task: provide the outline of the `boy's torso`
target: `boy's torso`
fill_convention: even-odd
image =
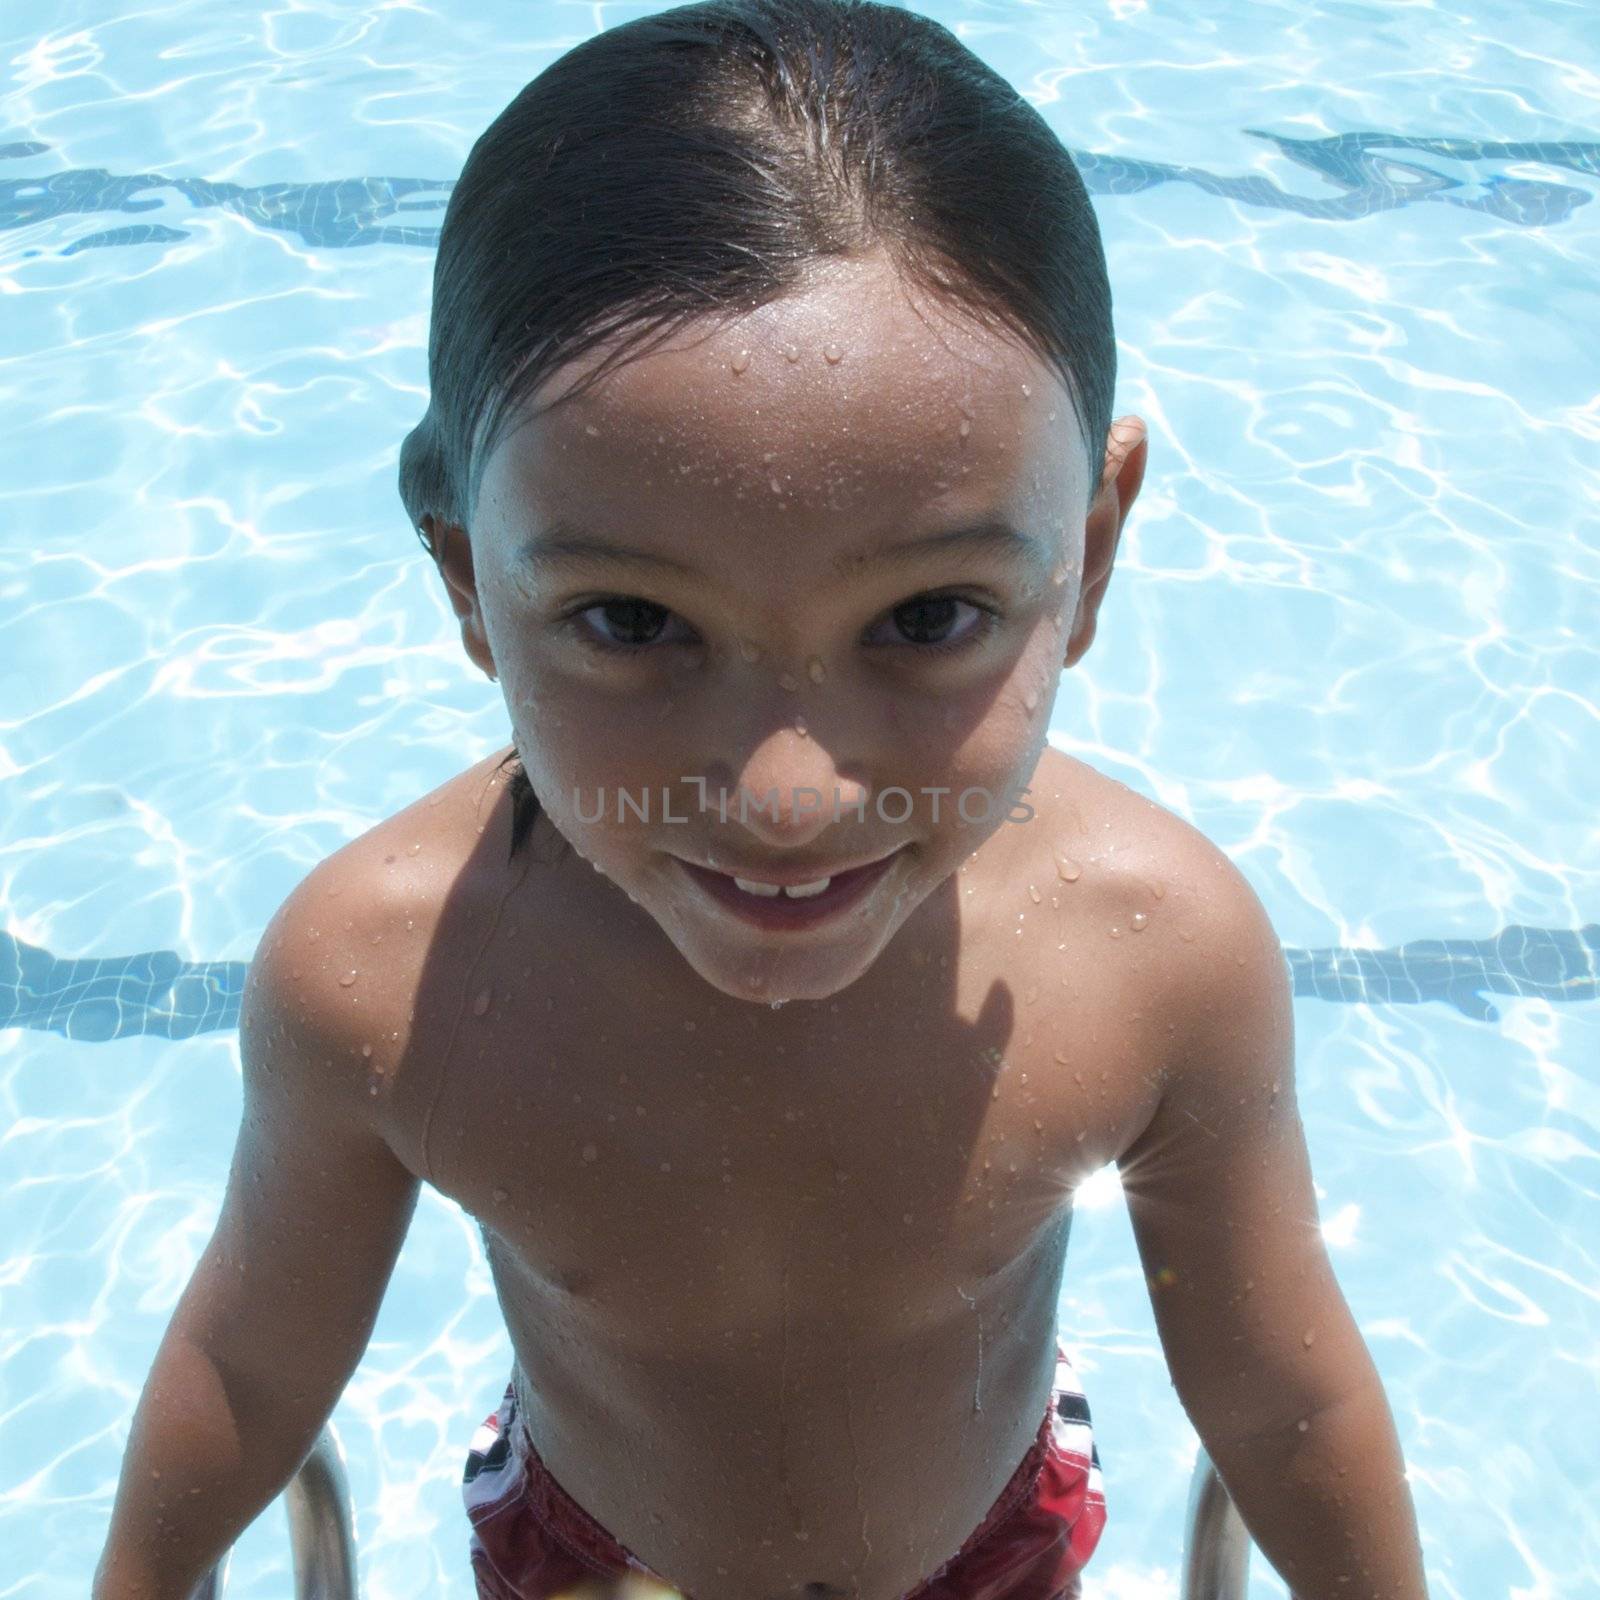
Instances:
[[[480,1221],[515,1355],[518,1391],[538,1449],[557,1481],[636,1555],[693,1593],[800,1597],[814,1584],[874,1600],[898,1596],[954,1554],[993,1501],[1040,1427],[1053,1378],[1057,1306],[1074,1186],[1131,1145],[1153,1114],[1172,1036],[1162,972],[1180,947],[1177,912],[1194,875],[1193,829],[1118,783],[1048,748],[1027,791],[1034,819],[1000,827],[972,862],[913,914],[866,976],[833,999],[769,1007],[734,1001],[700,980],[651,920],[571,851],[557,852],[546,818],[510,865],[507,786],[490,759],[371,831],[318,869],[335,893],[324,930],[365,973],[371,1110],[398,1157]]]

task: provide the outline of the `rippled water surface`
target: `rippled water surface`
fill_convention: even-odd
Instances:
[[[1597,487],[1600,44],[1586,5],[1138,4],[923,6],[1029,95],[1079,161],[1102,218],[1121,336],[1117,409],[1149,421],[1151,462],[1090,656],[1062,681],[1051,723],[1056,743],[1185,816],[1237,860],[1271,913],[1295,981],[1299,1090],[1332,1258],[1389,1393],[1409,1465],[1435,1597],[1582,1596],[1600,1588],[1596,1074]],[[240,1108],[235,1020],[242,973],[267,918],[315,861],[507,740],[504,704],[463,657],[446,600],[394,492],[397,444],[423,410],[429,281],[441,212],[469,145],[518,88],[571,44],[648,6],[300,4],[274,11],[191,2],[117,13],[51,4],[7,12],[0,100],[0,896],[0,1193],[1,1593],[43,1600],[83,1595],[100,1549],[131,1410],[177,1298],[215,1221]],[[425,1192],[367,1355],[333,1417],[348,1456],[366,1597],[470,1600],[459,1478],[468,1440],[503,1388],[510,1353],[473,1224]],[[1084,1582],[1087,1600],[1173,1595],[1195,1437],[1170,1387],[1114,1169],[1081,1195],[1060,1319],[1093,1407],[1111,1520]],[[283,1514],[271,1509],[236,1547],[228,1593],[253,1600],[289,1592]],[[1287,1592],[1257,1558],[1251,1596]]]

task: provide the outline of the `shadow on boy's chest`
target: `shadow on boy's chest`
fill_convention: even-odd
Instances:
[[[852,1313],[864,1324],[897,1325],[951,1314],[950,1283],[959,1279],[967,1292],[1014,1267],[1061,1227],[1076,1184],[1110,1158],[1142,1079],[1134,1048],[1105,1026],[1086,1027],[1076,1050],[1010,1006],[983,1005],[970,1017],[936,1006],[898,1008],[893,1018],[822,1002],[773,1026],[770,1013],[740,1008],[731,1021],[660,1014],[648,1018],[562,998],[548,988],[458,1025],[446,1060],[447,1028],[422,1030],[391,1107],[395,1148],[483,1225],[503,1297],[514,1278],[548,1317],[631,1314],[659,1340],[676,1324],[685,1339]],[[433,1066],[424,1068],[428,1031],[438,1036]]]

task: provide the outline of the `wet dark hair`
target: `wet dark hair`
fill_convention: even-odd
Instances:
[[[733,317],[803,288],[817,263],[886,248],[905,282],[1016,338],[1056,368],[1068,391],[1086,448],[1091,489],[1097,484],[1112,411],[1116,361],[1109,286],[1097,218],[1071,155],[1037,111],[939,22],[877,0],[704,0],[621,23],[573,47],[528,83],[474,143],[446,209],[435,267],[429,349],[430,406],[399,452],[399,493],[429,555],[439,555],[422,520],[468,528],[485,464],[522,403],[558,367],[608,340],[614,347],[569,393],[582,393],[627,357],[707,315]],[[537,820],[538,800],[513,750],[513,858]]]

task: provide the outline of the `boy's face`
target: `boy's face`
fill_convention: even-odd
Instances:
[[[1085,482],[1081,441],[1066,393],[1047,364],[946,307],[907,296],[885,259],[835,263],[811,288],[724,325],[700,324],[622,365],[590,392],[510,429],[486,464],[469,536],[433,529],[469,656],[503,685],[517,749],[542,808],[569,843],[649,915],[706,983],[748,1001],[825,998],[852,984],[959,864],[1008,823],[1043,748],[1057,676],[1088,649],[1123,521],[1143,479],[1144,424],[1132,417],[1115,425],[1102,481]],[[775,928],[747,918],[730,876],[717,893],[704,868],[765,882],[819,878],[893,855],[849,904],[827,911],[845,886],[818,897],[812,926]],[[534,400],[542,405],[601,357],[598,352],[549,379]],[[581,558],[561,548],[578,540],[639,554]],[[980,527],[991,536],[941,544],[938,535]]]

